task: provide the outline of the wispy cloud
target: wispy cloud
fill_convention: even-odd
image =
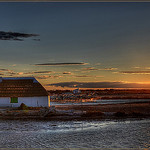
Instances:
[[[40,39],[32,39],[35,41],[40,41]]]
[[[76,75],[78,76],[73,76],[75,77],[84,78],[85,76],[85,78],[89,77],[93,77],[89,75]]]
[[[43,75],[41,76],[36,76],[37,79],[46,79],[50,78],[55,79],[53,78],[58,79],[62,77],[63,76],[55,75]]]
[[[105,76],[94,76],[97,78],[99,78],[100,77],[100,78]]]
[[[23,72],[19,72],[15,74],[21,75],[25,74]]]
[[[144,68],[149,70],[150,68],[150,67],[148,67]]]
[[[59,75],[51,75],[50,78],[56,78],[57,79],[63,77]]]
[[[117,68],[99,68],[99,69],[91,67],[87,67],[89,68],[83,68],[82,71],[83,72],[98,71],[100,70],[105,71],[111,71],[119,69]]]
[[[70,72],[63,72],[63,74],[69,75],[73,74]]]
[[[101,65],[101,63],[97,63],[94,65]]]
[[[24,74],[46,74],[53,73],[55,72],[49,71],[34,71],[32,72],[24,72]]]
[[[17,73],[13,71],[7,72],[11,75],[16,75]]]
[[[0,69],[1,72],[6,71],[10,71],[12,70],[6,69]]]
[[[131,68],[142,70],[149,70],[150,68],[150,67],[140,67],[136,66]]]
[[[137,69],[141,68],[137,66],[131,68]]]
[[[28,75],[41,74],[46,74],[55,73],[51,71],[44,71],[46,70],[42,71],[44,70],[40,71],[26,72],[16,72],[12,70],[2,68],[1,67],[0,72],[4,72],[5,74],[12,75]]]
[[[72,88],[76,86],[76,87],[83,88],[149,88],[150,86],[150,84],[144,84],[134,83],[118,82],[62,82],[60,83],[48,84],[48,86],[55,86],[68,87]]]
[[[13,65],[9,65],[13,67],[17,66],[18,65],[14,64]]]
[[[105,76],[100,76],[88,75],[75,75],[71,77],[84,78],[91,78],[89,77],[96,78],[103,77]]]
[[[90,70],[91,71],[100,70],[92,67],[87,67],[89,68],[83,68],[83,70],[89,71]]]
[[[86,65],[87,63],[80,62],[78,63],[47,63],[35,64],[35,66],[62,66],[75,65]]]
[[[3,74],[8,75],[6,74],[11,75],[16,75],[17,73],[12,70],[8,69],[1,68],[0,71],[1,73],[2,71],[1,75],[5,75]]]
[[[109,70],[107,71],[111,70],[109,71],[113,70],[117,70],[119,68],[105,68],[101,69],[98,70]]]
[[[40,79],[46,79],[50,78],[50,76],[44,75],[42,76],[38,76],[35,78]]]
[[[128,74],[150,74],[150,71],[120,71],[118,72],[115,73]]]
[[[12,75],[10,76],[17,75],[23,75],[25,73],[23,72],[16,72],[12,70],[6,69],[0,69],[0,73],[1,72],[5,73],[5,75]]]
[[[36,74],[41,74],[52,73],[52,71],[36,71],[32,73]]]
[[[31,34],[16,32],[10,32],[0,31],[0,40],[12,40],[23,41],[25,37],[26,38],[38,36],[40,35],[36,34]]]

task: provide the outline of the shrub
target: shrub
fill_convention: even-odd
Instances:
[[[28,110],[29,109],[28,106],[23,103],[22,102],[19,108],[19,110]]]

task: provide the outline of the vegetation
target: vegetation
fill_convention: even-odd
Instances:
[[[17,108],[20,110],[29,110],[29,107],[23,103],[21,103],[20,107]]]

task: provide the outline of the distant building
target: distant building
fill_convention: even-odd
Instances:
[[[78,89],[76,89],[72,91],[74,92],[72,93],[76,94],[80,94],[82,92]]]
[[[21,104],[22,103],[26,104],[27,106],[34,107],[38,107],[42,106],[45,107],[49,107],[50,105],[50,99],[47,92],[43,86],[33,77],[8,77],[4,78],[0,77],[0,107],[19,107]]]
[[[72,95],[72,93],[70,92],[66,92],[68,93],[64,93],[64,95]]]

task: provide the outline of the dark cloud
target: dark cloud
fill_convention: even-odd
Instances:
[[[0,71],[10,71],[12,70],[6,69],[0,69]]]
[[[84,63],[80,62],[82,63],[45,63],[39,64],[35,64],[35,66],[60,66],[73,65],[85,65],[87,63]]]
[[[69,72],[63,72],[63,74],[71,75],[73,73]]]
[[[46,73],[51,73],[53,71],[37,71],[32,73],[38,74],[43,73],[43,74]]]
[[[33,74],[33,72],[25,72],[24,74],[28,75],[29,74]]]
[[[52,71],[36,71],[34,72],[27,72],[23,74],[45,74],[52,73]]]
[[[23,38],[27,38],[31,37],[40,36],[37,34],[30,34],[15,32],[10,32],[0,31],[0,40],[14,40],[23,41]]]
[[[91,77],[93,76],[85,75],[79,75],[77,76],[74,77]]]
[[[119,72],[116,73],[127,74],[150,74],[150,71],[121,71]]]
[[[87,88],[150,88],[150,84],[143,84],[133,83],[117,82],[62,82],[60,83],[48,84],[48,86],[55,86],[68,87],[72,87]]]

